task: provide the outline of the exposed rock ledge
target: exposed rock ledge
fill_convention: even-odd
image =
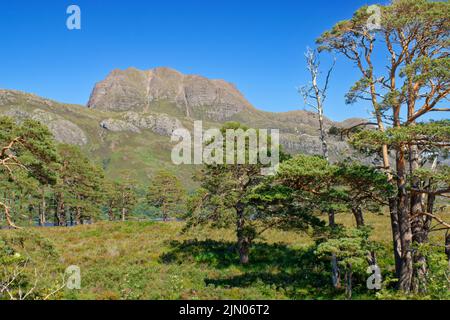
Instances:
[[[143,130],[150,130],[159,135],[164,136],[170,136],[177,129],[183,128],[181,122],[177,119],[164,114],[148,114],[133,112],[127,112],[122,115],[122,119],[114,119],[112,118],[104,120],[100,123],[101,127],[109,131],[116,132],[123,132],[127,131],[135,133],[139,133]]]
[[[55,140],[61,143],[71,144],[76,145],[82,146],[88,144],[88,139],[86,135],[82,129],[72,122],[65,119],[55,114],[38,109],[33,110],[31,113],[20,109],[11,109],[4,114],[18,120],[31,119],[38,121],[47,126],[54,136]]]

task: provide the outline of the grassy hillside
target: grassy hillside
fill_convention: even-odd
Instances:
[[[169,136],[156,134],[150,130],[142,130],[138,133],[129,131],[114,132],[101,127],[100,123],[107,119],[123,120],[123,113],[97,110],[78,105],[65,104],[18,91],[0,90],[0,114],[5,114],[17,118],[35,116],[39,111],[39,120],[50,127],[53,132],[66,133],[66,123],[76,126],[80,130],[62,136],[70,143],[80,142],[80,134],[85,136],[85,143],[79,144],[89,157],[105,168],[107,175],[113,178],[119,177],[124,170],[129,170],[134,178],[141,184],[146,185],[158,170],[165,169],[177,175],[182,181],[186,188],[191,189],[195,186],[191,178],[196,168],[192,166],[174,166],[170,159],[172,146]],[[301,152],[312,154],[320,153],[320,143],[318,138],[317,121],[316,117],[313,113],[302,111],[283,113],[271,113],[253,109],[246,109],[231,117],[229,121],[237,121],[254,128],[279,129],[282,135],[282,143],[287,151],[296,153]],[[221,127],[222,123],[213,122],[205,118],[208,108],[204,110],[198,109],[196,114],[186,117],[182,110],[174,104],[164,101],[154,101],[148,107],[147,111],[157,114],[166,114],[171,117],[178,119],[185,128],[192,130],[194,119],[203,119],[203,125],[205,129],[212,127]],[[330,153],[333,158],[347,157],[350,151],[346,143],[330,136]],[[325,123],[327,128],[337,124],[327,119]],[[55,122],[55,120],[68,122],[64,123]]]

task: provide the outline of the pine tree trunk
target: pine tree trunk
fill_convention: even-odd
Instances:
[[[45,210],[46,210],[45,195],[43,190],[42,193],[42,197],[38,207],[39,215],[39,225],[41,226],[45,226],[46,222],[47,223],[45,215],[46,215]]]
[[[340,289],[341,287],[341,277],[337,258],[335,254],[333,253],[331,257],[332,278],[332,283],[334,288],[336,289]],[[328,213],[329,226],[333,229],[336,227],[335,218],[335,213],[333,210],[329,210]]]
[[[238,239],[238,247],[240,259],[240,263],[244,265],[248,264],[249,262],[249,253],[250,245],[248,241],[245,237],[242,237]]]
[[[81,225],[83,224],[82,219],[82,211],[80,207],[77,207],[76,210],[76,223],[77,225]]]
[[[63,200],[62,202],[61,200],[60,205],[58,212],[59,222],[59,226],[66,226],[67,224],[66,217],[65,204]]]
[[[357,206],[352,208],[352,211],[355,218],[356,224],[358,229],[364,227],[365,223],[363,213],[361,207]],[[370,251],[369,253],[368,251],[367,259],[369,266],[373,266],[377,265],[376,251]]]
[[[353,299],[352,298],[352,265],[350,262],[347,267],[347,270],[345,274],[346,288],[346,298],[349,300]]]
[[[113,211],[112,204],[110,204],[108,209],[108,213],[109,219],[110,221],[114,221],[115,219]]]
[[[367,261],[369,266],[376,266],[378,265],[376,253],[375,251],[369,251],[367,257]]]
[[[412,223],[413,243],[417,245],[423,244],[428,241],[428,236],[431,225],[431,217],[423,215],[424,207],[422,201],[422,195],[413,193],[411,196],[411,207]],[[413,254],[413,265],[414,271],[413,275],[412,290],[416,293],[424,293],[427,289],[427,281],[426,276],[428,267],[426,257],[419,251],[415,250]]]
[[[168,221],[168,215],[166,205],[164,202],[162,209],[163,217],[163,221],[166,222]]]
[[[125,222],[126,220],[126,215],[127,211],[125,207],[123,207],[122,210],[122,221]]]
[[[407,182],[406,175],[405,154],[403,148],[399,147],[397,151],[396,159],[397,171],[397,186],[398,190],[397,201],[397,210],[400,233],[401,241],[401,252],[398,288],[408,294],[411,290],[413,274],[412,243],[411,219],[408,204]]]
[[[330,228],[334,228],[336,227],[335,218],[335,212],[333,210],[329,210],[327,213],[328,217],[328,223],[330,227]]]
[[[43,226],[42,215],[42,206],[39,202],[37,209],[38,219],[38,224],[39,226]]]
[[[39,206],[39,216],[40,224],[41,226],[45,226],[46,222],[46,204],[45,193],[45,189],[43,189],[42,192],[41,198],[41,202]]]
[[[251,243],[249,238],[245,235],[245,231],[244,206],[245,205],[239,204],[236,206],[237,220],[237,238],[238,242],[237,245],[239,253],[240,259],[241,264],[245,265],[249,263],[249,252]]]
[[[357,228],[361,228],[365,226],[365,223],[362,210],[360,206],[357,206],[352,208],[352,212],[355,218]]]
[[[66,216],[65,207],[64,198],[62,194],[58,194],[57,196],[55,210],[55,223],[54,221],[55,226],[65,226],[66,224]]]
[[[391,198],[387,201],[389,201],[389,206],[391,222],[391,226],[393,238],[394,259],[395,263],[396,277],[398,278],[400,277],[401,263],[402,250],[401,241],[400,229],[398,216],[397,209],[397,198]]]
[[[431,219],[427,216],[423,214],[426,210],[424,202],[424,197],[422,193],[411,191],[410,198],[410,212],[412,220],[411,224],[413,236],[413,243],[419,245],[427,242],[428,240],[429,229],[431,225]],[[417,293],[426,291],[426,284],[427,262],[425,257],[419,251],[415,250],[413,254],[413,265],[414,271],[413,275],[412,290]],[[422,187],[420,178],[414,176],[415,171],[419,169],[420,156],[419,154],[418,147],[414,145],[409,147],[409,158],[411,181],[412,189],[418,190]]]
[[[55,201],[54,212],[54,223],[53,221],[54,226],[59,226],[59,218],[58,211],[59,205],[59,201],[57,201],[59,200]]]

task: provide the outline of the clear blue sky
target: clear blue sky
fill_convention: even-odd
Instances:
[[[369,1],[361,0],[277,0],[130,0],[126,1],[110,0],[61,0],[9,1],[3,0],[0,4],[0,88],[15,89],[33,93],[67,103],[86,104],[94,84],[102,79],[113,69],[133,66],[142,69],[148,69],[159,66],[168,66],[185,73],[199,74],[212,78],[220,78],[234,83],[255,107],[270,111],[285,111],[303,108],[303,103],[295,88],[308,82],[303,54],[307,46],[313,46],[315,38],[336,22],[350,17],[355,10]],[[350,64],[340,57],[332,82],[326,114],[332,119],[340,120],[353,116],[368,117],[368,108],[344,105],[344,95],[358,76]],[[66,8],[71,4],[78,4],[82,11],[82,31],[69,31],[66,27]]]

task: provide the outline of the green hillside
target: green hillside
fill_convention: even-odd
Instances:
[[[125,112],[106,111],[89,108],[83,106],[60,103],[18,91],[0,90],[0,114],[9,115],[16,119],[33,118],[40,121],[49,126],[60,142],[79,145],[94,161],[103,166],[109,176],[113,178],[119,177],[121,173],[129,170],[134,178],[142,184],[147,183],[158,170],[165,169],[177,175],[189,190],[194,185],[191,178],[196,168],[192,166],[176,166],[172,164],[170,157],[172,145],[168,134],[162,135],[147,129],[140,130],[136,132],[126,130],[115,132],[101,127],[101,122],[106,119],[114,121],[123,121]],[[282,143],[288,152],[319,153],[319,144],[317,134],[317,120],[314,114],[304,111],[284,113],[271,113],[248,108],[230,117],[227,121],[237,121],[255,128],[279,129],[282,135]],[[161,115],[166,115],[171,119],[177,120],[187,129],[193,129],[193,120],[205,118],[204,114],[198,110],[196,115],[190,115],[196,118],[186,117],[180,109],[173,103],[166,101],[154,101],[147,110],[157,117]],[[348,154],[348,146],[343,142],[330,137],[331,153],[336,157]],[[224,122],[216,122],[206,118],[203,123],[204,128],[215,127],[221,127]],[[326,119],[327,128],[338,125]],[[68,124],[76,126],[77,130],[68,131]],[[81,141],[80,134],[85,136],[85,142]],[[148,113],[137,113],[138,116],[144,116]]]

